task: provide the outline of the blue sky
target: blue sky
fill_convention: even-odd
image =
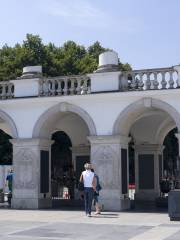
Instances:
[[[131,64],[134,69],[164,67],[175,65],[180,63],[180,0],[0,0],[0,47],[6,43],[11,46],[18,42],[22,42],[25,38],[26,33],[39,34],[45,43],[52,42],[59,46],[68,40],[72,40],[87,47],[97,40],[104,46],[117,51],[122,62],[127,62]]]

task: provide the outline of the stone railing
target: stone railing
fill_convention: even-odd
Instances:
[[[6,99],[13,98],[14,96],[14,87],[13,83],[12,83],[8,81],[0,81],[0,99]]]
[[[41,76],[33,78],[28,78],[26,79],[22,78],[14,80],[0,82],[0,100],[6,99],[22,97],[64,96],[71,95],[79,95],[90,94],[92,89],[93,93],[97,92],[124,91],[141,91],[150,90],[173,89],[180,88],[180,65],[168,68],[149,69],[139,70],[135,70],[124,72],[117,71],[111,72],[96,73],[85,75],[68,76],[54,77],[45,78]],[[105,90],[98,90],[103,89]]]
[[[77,95],[81,95],[90,93],[90,78],[85,75],[81,75],[83,76],[76,75],[78,76],[70,76],[47,78],[41,78],[39,81],[39,96],[53,96]]]
[[[122,83],[120,87],[125,90],[148,90],[169,89],[173,89],[179,87],[179,83],[180,81],[177,70],[173,67],[169,68],[161,68],[155,69],[135,70],[131,71],[122,73],[121,80]]]

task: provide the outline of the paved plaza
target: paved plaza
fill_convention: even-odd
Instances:
[[[98,216],[92,215],[92,217],[86,217],[83,211],[48,210],[16,210],[1,208],[0,211],[0,239],[3,240],[30,240],[28,239],[39,240],[45,239],[52,240],[60,239],[67,240],[93,240],[97,239],[110,240],[108,239],[117,240],[165,240],[180,240],[180,222],[174,222],[170,221],[167,213],[165,212],[160,213],[144,212],[105,212]]]

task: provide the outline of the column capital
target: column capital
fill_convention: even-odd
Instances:
[[[31,146],[46,146],[44,147],[50,146],[52,145],[54,141],[48,139],[32,138],[21,138],[17,139],[10,139],[10,141],[13,145],[14,146],[18,147]]]
[[[130,137],[121,135],[100,135],[98,136],[89,136],[87,137],[91,144],[111,144],[109,143],[114,144],[128,144],[131,139]]]

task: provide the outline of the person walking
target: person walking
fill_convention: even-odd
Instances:
[[[84,183],[84,194],[85,210],[86,216],[91,217],[92,201],[93,201],[94,193],[96,189],[96,183],[95,174],[91,171],[92,167],[91,164],[87,163],[84,166],[85,169],[86,170],[81,173],[80,179],[79,181]]]
[[[95,207],[96,210],[95,215],[101,214],[101,209],[98,198],[99,196],[99,192],[101,189],[101,187],[99,181],[99,177],[95,172],[94,175],[96,179],[96,191],[94,193],[94,197],[93,201],[94,199],[93,203]],[[94,172],[94,170],[92,167],[91,171]]]
[[[6,179],[6,186],[8,186],[9,192],[12,193],[12,189],[13,177],[13,169],[10,169],[8,172]]]
[[[9,190],[8,195],[8,201],[9,205],[11,205],[12,193],[13,178],[13,169],[10,169],[8,172],[6,179],[6,187],[7,185]]]

